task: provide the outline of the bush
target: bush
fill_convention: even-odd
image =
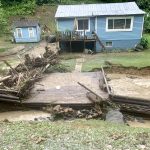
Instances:
[[[144,46],[142,47],[144,48],[148,48],[148,39],[144,37],[141,39],[140,45]]]
[[[34,14],[35,13],[36,3],[35,5],[35,0],[30,0],[32,1],[25,1],[21,3],[18,5],[17,3],[12,6],[6,7],[5,11],[6,11],[7,16],[11,16],[22,15],[27,15]]]
[[[144,32],[146,33],[150,33],[150,16],[148,14],[146,17],[145,15],[144,28]]]
[[[5,13],[3,7],[2,9],[1,1],[0,4],[0,34],[6,31],[7,29],[7,22]]]

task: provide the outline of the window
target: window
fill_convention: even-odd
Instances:
[[[34,32],[33,28],[28,28],[29,33],[29,37],[32,38],[34,37]]]
[[[108,43],[107,41],[105,45],[107,46],[105,47],[112,47],[112,42],[110,41]]]
[[[16,28],[16,33],[18,38],[22,38],[22,29],[20,28]]]
[[[89,27],[89,19],[78,19],[78,23],[77,30],[81,31],[80,30],[82,31],[83,30],[90,30]]]
[[[121,17],[123,18],[119,17],[121,18],[116,17],[114,18],[107,18],[106,29],[106,31],[132,31],[133,19],[133,17]]]

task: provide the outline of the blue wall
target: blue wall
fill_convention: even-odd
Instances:
[[[21,27],[23,28],[19,27],[20,28],[22,29],[22,37],[21,38],[17,37],[16,29],[15,28],[14,35],[14,36],[16,43],[32,42],[39,42],[41,38],[41,30],[39,26],[35,27],[32,27],[34,31],[34,37],[30,38],[32,37],[29,37],[28,27]]]
[[[107,49],[129,49],[133,48],[140,42],[142,30],[143,22],[143,15],[137,15],[135,16],[134,17],[133,26],[133,30],[131,31],[124,31],[110,32],[106,32],[106,17],[98,17],[97,20],[97,33],[99,37],[105,46],[105,42],[110,41],[114,42],[113,43],[113,47]],[[101,48],[98,43],[97,46],[97,51],[100,51],[101,49]]]
[[[106,32],[106,18],[110,16],[105,16],[91,17],[90,20],[90,32],[86,32],[87,35],[91,35],[91,32],[96,30],[96,32],[100,39],[104,45],[108,41],[112,41],[113,45],[111,48],[105,48],[108,49],[116,49],[125,50],[133,48],[140,42],[143,25],[143,15],[135,15],[133,21],[133,30],[131,31],[126,31]],[[68,30],[73,31],[74,29],[74,18],[60,18],[62,19],[57,19],[57,26],[59,31],[64,31]],[[97,41],[96,47],[96,51],[99,52],[101,51],[101,47]],[[112,15],[111,17],[113,17]]]

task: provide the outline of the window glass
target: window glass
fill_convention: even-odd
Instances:
[[[113,29],[111,30],[115,29],[113,30],[117,29],[115,30],[120,29],[130,29],[131,27],[131,19],[129,18],[125,19],[127,18],[123,19],[117,19],[113,18],[115,19],[108,19],[108,29]]]
[[[34,37],[34,32],[33,28],[29,28],[29,36],[30,38]]]
[[[82,20],[78,20],[78,30],[88,30],[89,28],[89,23],[88,19],[84,19]]]
[[[22,37],[22,33],[20,28],[15,29],[17,30],[17,37],[21,38]]]
[[[113,29],[113,19],[109,19],[108,22],[108,29]]]
[[[126,19],[126,29],[130,29],[131,23],[131,19]]]
[[[112,42],[110,41],[108,42],[106,42],[106,47],[112,47]]]
[[[124,29],[125,27],[125,19],[115,19],[114,22],[114,29]]]

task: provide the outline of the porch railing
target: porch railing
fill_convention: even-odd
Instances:
[[[86,34],[86,32],[84,31],[58,31],[57,33],[56,31],[57,38],[59,41],[62,40],[79,40],[92,39],[90,40],[95,39],[97,38],[93,35],[95,34]]]

